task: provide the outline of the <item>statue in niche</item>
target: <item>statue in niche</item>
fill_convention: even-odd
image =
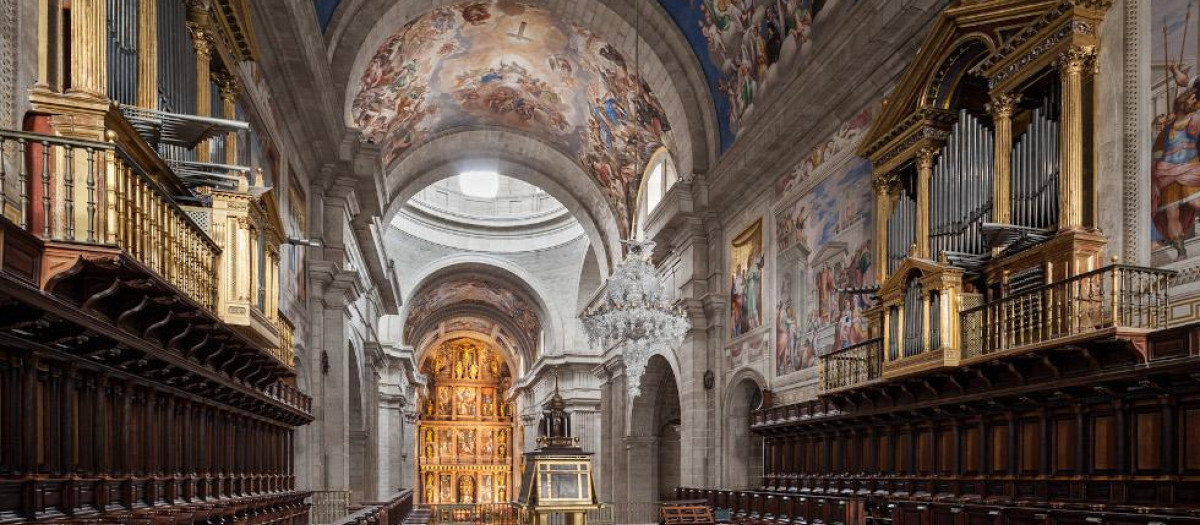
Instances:
[[[495,501],[501,503],[506,502],[506,476],[501,475],[496,477]]]
[[[451,389],[448,387],[442,387],[437,389],[438,403],[438,414],[440,415],[449,416],[453,414],[452,409]]]
[[[464,503],[469,504],[475,502],[475,485],[473,477],[469,475],[464,475],[459,478],[459,503]]]
[[[427,458],[433,458],[436,454],[436,438],[435,431],[431,429],[428,429],[425,434],[425,454]]]
[[[429,504],[436,503],[436,485],[435,476],[431,471],[425,474],[424,493],[424,502]]]

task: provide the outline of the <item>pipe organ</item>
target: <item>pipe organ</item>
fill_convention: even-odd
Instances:
[[[990,219],[993,196],[993,159],[994,149],[992,132],[983,121],[964,108],[958,111],[957,121],[952,127],[944,145],[936,155],[931,180],[931,192],[929,204],[931,254],[935,260],[945,255],[950,261],[957,262],[985,253],[988,249],[981,227]]]
[[[109,59],[108,76],[108,94],[111,99],[122,104],[136,104],[137,100],[139,58],[138,37],[138,8],[139,0],[106,0],[108,4],[108,55]]]
[[[1097,26],[1105,3],[1067,2],[1052,9],[1017,0],[995,2],[968,3],[948,8],[861,144],[859,154],[872,162],[877,215],[886,219],[877,229],[879,304],[868,313],[875,334],[881,334],[882,378],[959,365],[963,358],[961,342],[975,339],[960,320],[973,307],[1038,293],[1041,288],[1097,270],[1104,239],[1092,226],[1094,155],[1092,144],[1094,66],[1097,43],[1094,32],[1054,31],[1050,28]],[[1033,341],[1033,331],[1044,341],[1056,334],[1034,329],[1041,323],[1018,318],[1046,311],[1031,298],[1002,311],[1004,317],[972,316],[972,323],[1016,323],[1001,332],[1005,341]],[[1010,27],[1027,27],[1019,37],[1006,32]],[[1035,33],[1042,47],[1034,48]]]
[[[1012,225],[1039,231],[1057,227],[1059,211],[1059,124],[1056,117],[1060,107],[1057,87],[1052,87],[1036,106],[1026,112],[1028,120],[1025,131],[1015,140],[1011,153],[1011,195]]]
[[[894,271],[904,259],[908,257],[915,240],[916,230],[916,202],[914,197],[907,189],[900,189],[892,205],[892,210],[887,222],[887,230],[893,234],[889,236],[887,243],[888,271]]]
[[[300,525],[308,522],[307,492],[298,490],[291,466],[295,428],[312,421],[311,399],[295,387],[291,324],[278,312],[278,248],[283,239],[278,207],[263,176],[253,185],[246,166],[236,166],[238,133],[251,134],[248,122],[234,120],[242,62],[253,59],[254,47],[247,0],[44,0],[37,2],[38,74],[22,130],[0,130],[0,277],[0,394],[0,522],[57,522]],[[234,160],[198,163],[214,151]]]

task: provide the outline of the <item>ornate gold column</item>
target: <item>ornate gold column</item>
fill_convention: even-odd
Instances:
[[[195,51],[196,79],[196,116],[211,117],[211,74],[210,70],[212,47],[208,33],[210,25],[210,18],[207,8],[201,0],[189,0],[187,27],[193,41]],[[196,148],[196,161],[201,162],[210,162],[210,148],[207,141],[201,141]]]
[[[915,240],[916,247],[911,256],[927,260],[930,256],[929,252],[930,246],[930,207],[929,196],[933,165],[935,159],[937,155],[937,150],[932,148],[922,148],[918,154],[917,161],[917,182]]]
[[[136,103],[140,108],[157,109],[158,105],[158,94],[157,41],[158,37],[157,24],[157,0],[139,0],[138,11],[138,87]]]
[[[994,132],[994,161],[992,221],[997,223],[1006,224],[1011,221],[1011,173],[1012,127],[1012,113],[1020,97],[1006,93],[994,96],[987,108],[993,118]]]
[[[235,120],[236,116],[235,103],[240,94],[241,86],[235,77],[229,73],[223,73],[217,77],[222,103],[222,115],[224,119]],[[228,165],[236,165],[238,153],[237,131],[226,132],[225,143],[225,158],[221,160]]]
[[[875,197],[875,237],[876,241],[875,262],[877,277],[877,283],[883,283],[887,278],[887,233],[887,221],[890,210],[889,184],[886,178],[874,177],[873,182]]]
[[[107,97],[107,46],[106,11],[107,3],[103,1],[76,1],[71,4],[70,29],[70,42],[71,48],[70,59],[71,85],[67,92],[84,94],[100,97]]]
[[[1084,107],[1083,76],[1089,73],[1095,60],[1096,52],[1095,47],[1077,47],[1064,52],[1057,62],[1060,73],[1062,96],[1060,167],[1060,207],[1059,230],[1075,230],[1082,226],[1083,202],[1083,182],[1084,154],[1083,150],[1084,128]]]

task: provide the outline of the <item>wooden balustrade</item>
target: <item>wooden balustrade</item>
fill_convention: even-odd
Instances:
[[[216,304],[218,247],[212,240],[153,178],[113,143],[77,140],[41,134],[0,130],[0,201],[4,202],[4,216],[43,241],[73,245],[114,246],[120,248],[201,306],[213,311]]]
[[[821,389],[826,392],[838,390],[843,388],[862,385],[881,378],[883,357],[882,338],[876,338],[858,344],[834,351],[820,357],[820,381]]]
[[[885,360],[882,339],[873,339],[820,357],[820,389],[825,395],[875,384],[880,380],[897,380],[1000,359],[1005,357],[1070,345],[1087,345],[1095,342],[1142,339],[1150,332],[1166,328],[1169,311],[1167,288],[1173,271],[1114,264],[1105,267],[966,309],[959,313],[960,347],[940,346]]]
[[[1123,265],[1112,265],[984,304],[961,313],[962,360],[964,364],[1051,345],[1062,345],[1100,336],[1116,335],[1118,331],[1162,329],[1166,327],[1169,306],[1167,292],[1172,271]]]

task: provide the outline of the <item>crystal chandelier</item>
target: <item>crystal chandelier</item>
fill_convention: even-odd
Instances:
[[[665,287],[659,279],[650,258],[654,246],[654,242],[640,241],[622,241],[627,247],[627,255],[608,280],[599,302],[586,311],[581,318],[592,345],[604,348],[619,347],[622,352],[631,399],[640,395],[641,380],[649,357],[658,349],[667,349],[681,341],[690,324],[683,309],[668,304]]]

